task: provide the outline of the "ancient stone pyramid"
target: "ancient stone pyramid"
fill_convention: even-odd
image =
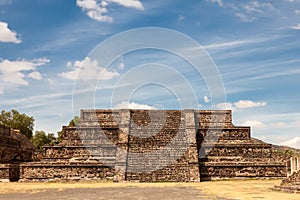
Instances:
[[[75,127],[63,127],[62,142],[55,146],[46,146],[43,160],[37,162],[25,163],[21,165],[20,177],[22,181],[49,180],[76,180],[89,179],[123,181],[139,181],[143,182],[164,181],[181,181],[186,182],[226,178],[271,177],[286,177],[286,164],[282,161],[278,161],[272,157],[271,145],[252,139],[250,135],[250,127],[239,127],[232,124],[231,111],[203,110],[133,110],[123,109],[121,110],[81,110],[80,123]]]

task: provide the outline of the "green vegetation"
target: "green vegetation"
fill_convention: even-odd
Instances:
[[[80,118],[77,116],[76,116],[70,121],[68,126],[74,127],[78,125],[80,122]]]
[[[11,128],[14,129],[20,130],[21,133],[25,135],[28,139],[31,139],[33,135],[34,118],[25,114],[22,114],[20,113],[16,110],[12,109],[12,110],[7,112],[4,110],[1,111],[0,116],[0,124]]]
[[[41,151],[42,151],[42,147],[45,145],[52,145],[56,142],[56,138],[53,133],[46,134],[44,131],[35,131],[35,133],[33,137],[31,138],[31,142]]]

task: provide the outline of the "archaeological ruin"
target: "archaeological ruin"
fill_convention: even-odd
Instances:
[[[300,157],[291,157],[287,163],[287,177],[283,179],[280,185],[279,186],[275,186],[275,190],[288,192],[293,193],[300,193]]]
[[[24,181],[86,180],[110,180],[119,182],[124,181],[155,182],[163,181],[176,182],[196,182],[210,180],[232,178],[264,178],[285,177],[287,173],[286,166],[286,161],[273,155],[271,145],[251,138],[250,127],[234,126],[232,122],[232,114],[230,110],[137,110],[122,109],[118,110],[81,110],[80,123],[73,127],[63,126],[62,141],[54,146],[45,146],[43,158],[37,161],[23,162],[27,160],[19,159],[18,166],[18,180]],[[4,168],[0,166],[0,178],[7,177]],[[1,145],[9,143],[1,136]],[[4,135],[10,134],[6,129]],[[20,145],[16,140],[14,146]]]
[[[0,125],[0,181],[15,181],[19,180],[20,172],[19,164],[22,162],[26,162],[33,161],[34,153],[36,149],[32,143],[22,134],[16,130],[12,130],[4,126]]]

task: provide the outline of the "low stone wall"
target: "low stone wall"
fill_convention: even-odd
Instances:
[[[22,182],[31,181],[46,181],[69,180],[113,180],[115,173],[115,169],[98,163],[72,163],[66,162],[68,163],[60,162],[61,163],[53,162],[48,163],[42,162],[34,162],[36,163],[20,164],[20,177]]]
[[[248,163],[238,163],[234,164],[230,163],[223,163],[219,166],[216,164],[210,164],[200,165],[200,167],[201,181],[214,180],[230,178],[278,178],[283,177],[286,173],[286,168],[279,164],[273,166],[267,163],[263,165],[261,163],[257,164],[253,163],[254,164]]]

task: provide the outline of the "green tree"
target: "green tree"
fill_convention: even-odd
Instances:
[[[58,131],[57,134],[58,136],[56,142],[59,143],[62,141],[62,135],[63,131]]]
[[[7,112],[4,110],[1,111],[0,118],[0,123],[5,126],[9,127],[13,129],[17,129],[29,139],[31,139],[33,134],[34,118],[23,113],[23,114],[20,113],[16,110],[12,109],[12,110]]]
[[[42,150],[42,147],[45,145],[53,145],[55,143],[56,139],[56,138],[53,133],[50,133],[46,135],[47,134],[43,131],[35,131],[35,133],[33,137],[31,138],[31,142],[40,150]]]
[[[77,116],[76,116],[69,122],[68,126],[73,127],[77,126],[80,122],[80,118]],[[62,141],[62,137],[63,131],[58,131],[57,134],[58,136],[56,142],[59,143]]]
[[[68,126],[74,127],[78,125],[80,122],[80,118],[77,116],[76,116],[70,121]]]

